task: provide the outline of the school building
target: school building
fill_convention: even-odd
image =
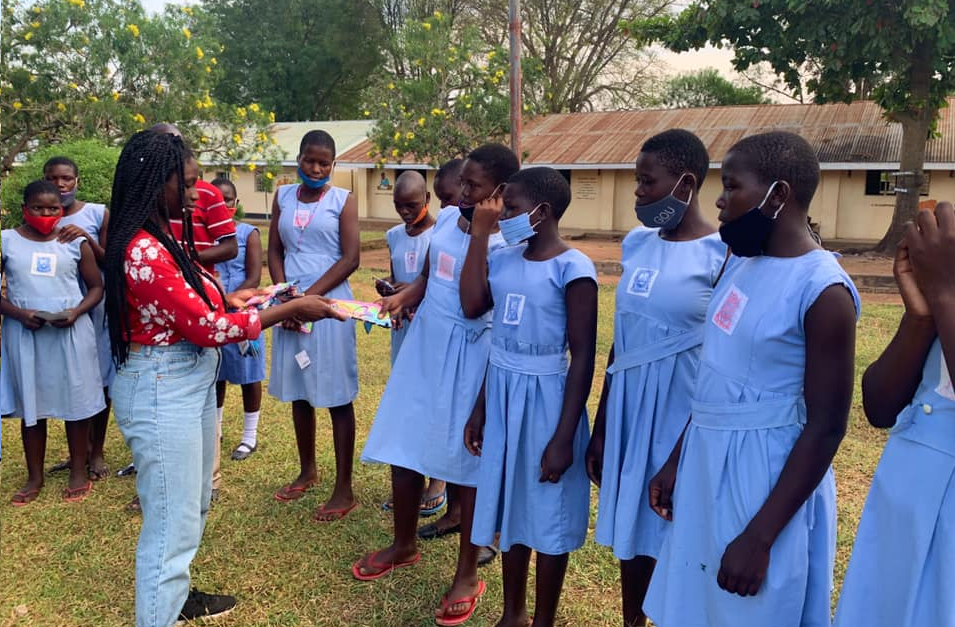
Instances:
[[[712,220],[716,219],[715,201],[721,190],[719,166],[729,147],[745,136],[774,129],[800,133],[815,147],[822,169],[821,182],[809,211],[823,238],[868,242],[878,241],[889,225],[894,206],[894,172],[898,172],[902,130],[899,124],[887,121],[873,101],[848,104],[808,104],[733,106],[707,108],[553,114],[526,121],[522,137],[525,166],[544,165],[559,169],[572,185],[573,202],[562,220],[563,227],[588,231],[626,231],[639,224],[634,213],[634,164],[641,146],[650,136],[671,128],[684,128],[697,134],[707,146],[711,159],[710,170],[700,194],[701,205]],[[404,169],[418,169],[432,182],[435,169],[415,162],[387,163],[380,169],[368,155],[371,145],[366,139],[339,151],[334,184],[350,188],[357,196],[360,218],[396,221],[391,198],[394,179]],[[950,97],[937,125],[938,136],[928,141],[925,166],[926,179],[921,192],[924,202],[955,199],[955,99]],[[294,181],[294,160],[290,171]]]

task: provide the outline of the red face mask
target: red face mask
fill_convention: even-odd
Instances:
[[[61,219],[63,214],[62,207],[57,214],[50,216],[40,216],[34,215],[25,207],[23,207],[23,218],[25,223],[29,225],[43,235],[47,235],[51,233]]]

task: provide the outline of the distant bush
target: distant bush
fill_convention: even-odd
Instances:
[[[23,191],[28,183],[43,176],[42,165],[50,158],[56,156],[66,156],[78,164],[80,176],[77,199],[109,205],[113,178],[121,148],[93,139],[85,139],[44,146],[32,153],[26,162],[13,168],[0,187],[0,208],[2,208],[2,228],[11,228],[19,225],[22,220],[21,208]]]

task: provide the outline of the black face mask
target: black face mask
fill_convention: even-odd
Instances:
[[[741,257],[755,257],[763,254],[765,245],[772,233],[776,220],[784,205],[776,209],[772,217],[766,216],[761,209],[775,188],[778,181],[772,184],[762,202],[740,217],[730,222],[725,223],[718,229],[722,240],[729,247],[734,255]]]
[[[459,212],[460,210],[461,215],[464,219],[470,223],[472,220],[475,209],[474,205],[469,207],[459,207]]]

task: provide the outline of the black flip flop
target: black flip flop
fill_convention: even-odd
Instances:
[[[494,545],[481,547],[479,548],[477,566],[480,567],[484,566],[493,562],[500,553],[500,549]]]
[[[434,523],[432,523],[419,528],[417,534],[420,540],[430,540],[439,538],[456,533],[460,533],[461,529],[460,523],[450,527],[442,529]]]
[[[67,459],[54,465],[47,469],[46,473],[48,476],[60,472],[66,471],[71,469],[71,459],[67,457]]]

